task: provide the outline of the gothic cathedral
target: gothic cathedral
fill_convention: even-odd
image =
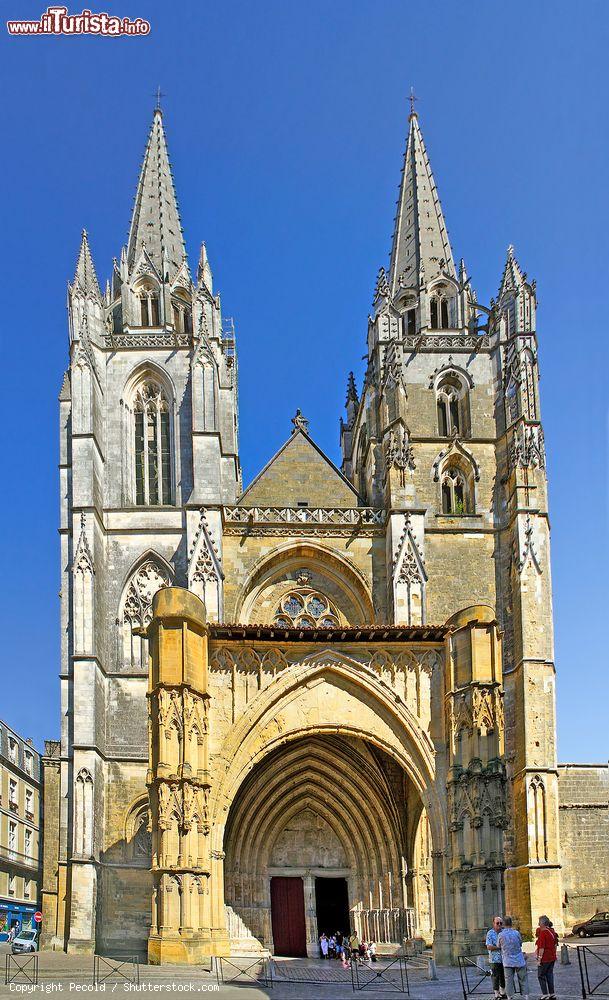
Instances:
[[[386,952],[417,936],[433,944],[439,960],[476,946],[494,913],[511,912],[526,935],[545,911],[562,927],[550,554],[546,472],[538,386],[535,291],[510,247],[495,301],[479,303],[463,260],[456,266],[417,114],[410,114],[389,268],[379,272],[367,329],[367,368],[361,388],[348,376],[340,469],[317,446],[298,411],[282,447],[244,490],[238,448],[237,360],[234,327],[223,318],[204,243],[194,279],[189,269],[160,108],[156,109],[148,138],[127,243],[102,294],[85,231],[68,299],[70,360],[60,393],[62,614],[61,745],[47,745],[42,946],[145,956],[151,961],[197,962],[209,954],[315,954],[319,933],[351,928]]]

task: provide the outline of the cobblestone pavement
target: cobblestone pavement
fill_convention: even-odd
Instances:
[[[458,968],[439,968],[437,981],[429,981],[426,967],[408,968],[409,994],[400,992],[401,978],[397,964],[389,968],[381,961],[373,971],[366,967],[358,973],[360,991],[353,991],[350,971],[343,971],[338,963],[313,960],[274,960],[273,965],[273,986],[248,982],[246,973],[241,974],[242,985],[227,982],[219,985],[215,973],[181,966],[139,966],[139,987],[129,980],[134,969],[129,965],[110,975],[112,966],[102,962],[99,969],[100,985],[95,987],[93,981],[93,957],[69,955],[60,952],[42,952],[39,956],[39,980],[36,988],[26,982],[24,975],[17,975],[12,983],[5,984],[5,947],[0,947],[1,977],[0,996],[32,996],[53,994],[74,997],[96,994],[119,996],[127,994],[147,996],[187,995],[195,993],[220,997],[224,1000],[339,1000],[361,996],[370,1000],[386,1000],[392,996],[410,996],[411,1000],[464,1000]],[[562,1000],[580,1000],[582,994],[576,952],[570,948],[571,965],[556,967],[557,996]],[[529,959],[530,999],[535,1000],[540,996],[534,963]],[[609,966],[593,959],[592,985],[609,974]],[[224,979],[228,980],[249,964],[245,959],[224,966]],[[490,998],[492,994],[484,982],[474,994],[480,998]],[[600,992],[592,993],[592,997],[609,997],[609,977]],[[593,949],[609,964],[609,946]],[[11,975],[15,975],[15,965],[11,962]]]

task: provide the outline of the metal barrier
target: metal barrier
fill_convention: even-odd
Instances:
[[[131,956],[123,958],[114,958],[94,955],[93,974],[93,987],[109,982],[139,985],[139,960],[137,956]]]
[[[352,980],[350,966],[344,967],[339,960],[320,960],[313,963],[309,960],[293,960],[274,957],[272,961],[275,982],[305,985],[332,986],[351,985]]]
[[[487,996],[492,995],[492,988],[489,981],[491,977],[491,971],[490,964],[484,967],[480,965],[476,959],[479,956],[458,956],[458,962],[459,968],[464,1000],[468,997],[473,996]],[[515,982],[517,993],[522,994],[519,983]]]
[[[410,995],[407,962],[403,955],[390,957],[378,956],[376,963],[362,963],[357,960],[352,960],[351,967],[352,988],[354,992],[361,992],[367,990],[376,993],[397,993]]]
[[[215,974],[218,985],[235,984],[252,984],[261,985],[267,988],[273,988],[273,974],[272,963],[268,957],[254,957],[250,956],[227,958],[214,956],[212,960],[212,970]]]
[[[583,1000],[588,997],[609,997],[609,948],[605,947],[596,948],[585,945],[580,945],[576,947]]]
[[[16,954],[7,953],[5,957],[5,985],[16,983],[25,983],[32,986],[38,986],[38,972],[39,958],[38,953]]]

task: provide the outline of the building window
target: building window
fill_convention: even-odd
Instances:
[[[430,324],[432,329],[447,329],[451,328],[451,304],[449,299],[445,298],[439,298],[435,296],[431,298],[430,307]]]
[[[513,423],[517,420],[519,412],[518,395],[518,385],[513,375],[510,379],[506,392],[506,401],[507,421],[508,425]]]
[[[32,775],[33,773],[33,758],[32,754],[25,750],[24,755],[24,764],[25,770],[27,774]]]
[[[24,899],[29,900],[31,896],[31,880],[27,879],[24,882]]]
[[[30,789],[26,789],[25,796],[25,811],[26,819],[33,823],[34,818],[33,803],[33,793]]]
[[[152,380],[146,380],[137,391],[134,404],[134,436],[136,503],[140,505],[155,505],[170,504],[172,499],[171,450],[169,403],[160,385]]]
[[[26,857],[32,857],[32,831],[28,829],[25,829],[25,853]]]
[[[9,779],[9,809],[14,812],[17,812],[18,808],[17,787],[17,782],[13,779]]]
[[[449,466],[443,474],[442,479],[442,512],[447,515],[463,515],[471,512],[471,504],[466,476],[460,469],[454,466]]]
[[[18,763],[18,745],[16,740],[10,737],[9,738],[8,742],[9,744],[9,757],[12,763]]]
[[[469,434],[469,396],[468,389],[456,375],[448,374],[438,384],[436,391],[438,424],[438,435],[446,437],[456,433],[462,436]]]
[[[17,847],[17,824],[13,821],[9,821],[9,833],[8,838],[9,856],[13,861],[16,857]]]
[[[416,308],[409,308],[404,315],[404,331],[406,335],[411,336],[416,334]]]
[[[273,623],[280,627],[306,629],[335,627],[339,625],[339,618],[336,609],[325,596],[309,588],[302,588],[288,593],[282,598],[276,610]]]
[[[140,325],[143,327],[159,327],[159,303],[158,296],[154,293],[150,291],[140,292]]]
[[[16,877],[12,875],[9,875],[8,882],[8,896],[15,896],[16,890]]]

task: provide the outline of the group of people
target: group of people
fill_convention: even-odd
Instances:
[[[376,945],[374,941],[367,942],[359,940],[358,935],[354,932],[347,936],[338,931],[329,936],[323,932],[319,940],[321,959],[336,959],[341,961],[344,968],[348,968],[350,960],[369,963],[376,962]]]
[[[519,931],[514,928],[512,918],[495,916],[486,937],[486,946],[489,953],[494,994],[495,998],[514,999],[517,980],[524,1000],[528,1000],[529,992],[526,959],[522,949],[522,938]],[[536,935],[537,974],[542,994],[539,1000],[556,1000],[554,989],[554,967],[557,957],[558,937],[549,918],[544,914],[539,919]]]

